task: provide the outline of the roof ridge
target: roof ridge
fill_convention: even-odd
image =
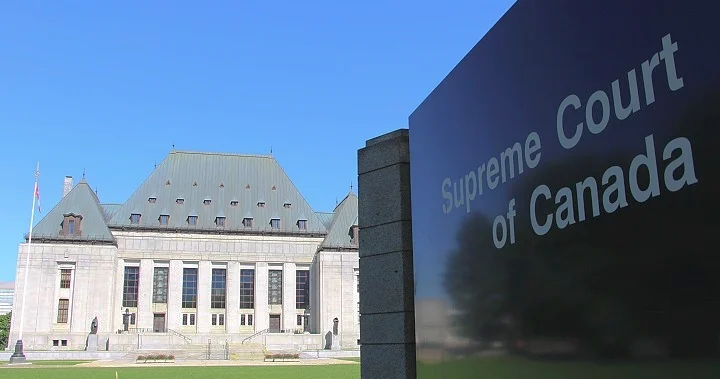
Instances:
[[[189,150],[174,150],[169,153],[172,154],[193,154],[197,155],[220,156],[225,156],[244,157],[267,158],[274,159],[273,155],[259,154],[232,153],[226,152],[209,152]]]

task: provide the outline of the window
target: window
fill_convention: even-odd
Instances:
[[[283,204],[284,208],[289,208],[291,207],[291,203],[286,202],[286,203]]]
[[[71,214],[65,214],[61,226],[61,230],[60,234],[67,236],[74,236],[81,235],[80,225],[82,218],[82,216]]]
[[[241,269],[240,280],[240,309],[254,309],[254,269]]]
[[[265,207],[265,202],[261,201],[257,203],[257,206],[261,208]]]
[[[189,225],[192,226],[196,226],[197,224],[198,216],[188,216],[188,218],[187,220]]]
[[[160,215],[159,218],[160,225],[168,225],[169,219],[169,215]]]
[[[224,324],[224,314],[212,314],[211,317],[211,324],[214,326],[223,326]]]
[[[139,275],[139,267],[125,267],[124,277],[123,294],[123,307],[137,307],[138,299]]]
[[[183,271],[182,301],[182,308],[197,308],[197,284],[198,268],[184,268]]]
[[[66,323],[68,322],[69,300],[70,299],[59,299],[58,306],[57,323]]]
[[[296,270],[296,309],[307,309],[309,304],[309,270]]]
[[[58,345],[59,347],[59,340],[53,340],[53,346],[57,347]]]
[[[71,284],[71,277],[72,271],[69,269],[61,269],[60,276],[60,288],[63,289],[69,289]]]
[[[156,203],[157,198],[155,197],[149,197],[148,200],[149,203]]]
[[[195,314],[191,313],[190,314],[186,313],[182,314],[182,325],[185,326],[190,326],[195,325]]]
[[[297,223],[298,229],[301,230],[307,230],[307,220],[298,220]]]
[[[216,225],[218,227],[225,227],[225,223],[226,219],[225,217],[216,217],[216,221],[215,219]]]
[[[282,305],[282,293],[283,295],[282,286],[282,270],[269,270],[268,289],[268,301],[270,305]]]
[[[253,218],[244,218],[243,221],[243,226],[247,228],[252,228],[253,226]]]
[[[67,340],[61,340],[61,346],[66,347],[68,344]]]
[[[238,201],[234,200],[230,202],[230,205],[234,207],[237,206],[238,206]]]
[[[206,199],[203,201],[204,205],[210,205],[211,203],[211,199]]]
[[[180,205],[184,204],[184,198],[177,198],[176,200],[176,204]]]
[[[141,216],[140,214],[131,214],[130,218],[131,224],[139,224]]]
[[[153,290],[153,303],[167,303],[168,287],[168,283],[169,267],[154,267]]]
[[[251,314],[241,314],[240,323],[241,326],[246,326],[244,325],[251,326],[253,325],[253,315]]]
[[[297,315],[297,320],[296,324],[299,326],[302,326],[303,324],[303,316],[301,315]]]
[[[271,219],[270,224],[273,229],[279,229],[280,225],[280,219]]]
[[[211,308],[216,309],[224,309],[226,306],[226,269],[212,269],[211,297]]]

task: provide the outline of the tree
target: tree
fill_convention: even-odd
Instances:
[[[11,322],[11,312],[4,315],[0,315],[0,350],[8,346],[8,342]]]

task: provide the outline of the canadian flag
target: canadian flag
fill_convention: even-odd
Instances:
[[[35,196],[37,200],[38,212],[41,213],[40,198],[39,189],[39,185],[37,182],[35,185]]]

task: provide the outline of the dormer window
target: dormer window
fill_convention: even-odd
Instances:
[[[184,198],[177,198],[176,200],[176,204],[180,205],[184,204]]]
[[[357,225],[353,225],[352,227],[351,225],[350,231],[351,243],[354,245],[358,245],[359,241],[359,228]]]
[[[196,226],[197,224],[198,216],[192,215],[190,216],[188,216],[187,221],[189,226]]]
[[[280,227],[280,219],[274,218],[270,220],[270,224],[272,229],[279,229]]]
[[[163,214],[159,216],[159,220],[160,224],[161,225],[165,226],[168,225],[169,221],[169,215],[165,214]]]
[[[207,198],[205,200],[204,198],[203,204],[206,205],[210,205],[211,203],[211,199]]]
[[[81,235],[81,224],[82,216],[73,214],[68,214],[63,216],[64,218],[60,228],[62,228],[60,234],[67,236],[77,236]]]
[[[226,222],[226,218],[224,217],[218,216],[220,217],[216,217],[215,222],[217,227],[225,227]]]
[[[244,218],[242,223],[244,227],[248,228],[252,228],[253,226],[253,218],[245,217],[247,218]]]
[[[297,225],[299,230],[307,230],[307,220],[302,220],[302,219],[297,221]]]
[[[239,204],[237,200],[234,200],[230,202],[230,205],[234,207],[238,206],[238,204]]]
[[[148,198],[148,203],[156,203],[157,198],[153,196]]]
[[[261,201],[257,203],[257,206],[261,208],[264,208],[265,206],[265,202],[263,201]]]
[[[141,216],[140,214],[134,213],[130,216],[131,225],[132,224],[139,224]]]
[[[283,204],[284,208],[289,208],[291,207],[291,203],[287,202],[286,202]]]

